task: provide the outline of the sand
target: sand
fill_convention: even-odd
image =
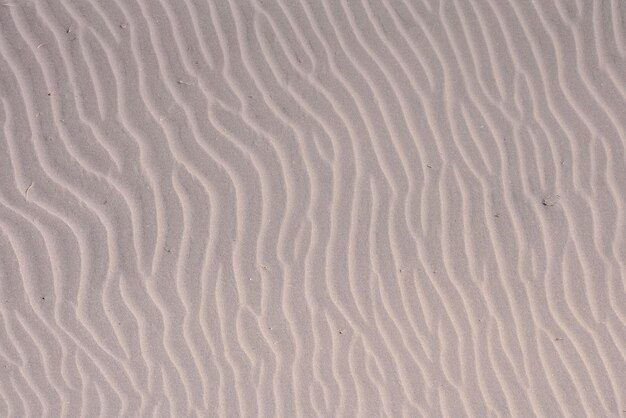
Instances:
[[[1,0],[0,19],[0,417],[497,417],[617,417],[626,415],[626,2],[615,0]]]

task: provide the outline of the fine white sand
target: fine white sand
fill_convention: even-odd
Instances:
[[[615,0],[1,0],[0,19],[0,417],[440,417],[617,417],[626,415],[626,1]]]

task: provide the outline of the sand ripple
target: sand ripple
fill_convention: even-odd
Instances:
[[[626,404],[626,3],[620,0],[273,0],[2,0],[0,18],[0,416],[347,417],[624,416]]]

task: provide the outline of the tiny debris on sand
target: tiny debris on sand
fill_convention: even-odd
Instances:
[[[558,195],[551,195],[544,197],[542,200],[542,205],[545,206],[553,206],[557,204],[560,199],[560,196]]]

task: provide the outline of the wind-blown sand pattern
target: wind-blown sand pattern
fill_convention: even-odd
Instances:
[[[223,417],[509,417],[616,417],[626,415],[626,5],[622,0],[129,0],[4,0],[0,7],[0,417],[218,416]]]

